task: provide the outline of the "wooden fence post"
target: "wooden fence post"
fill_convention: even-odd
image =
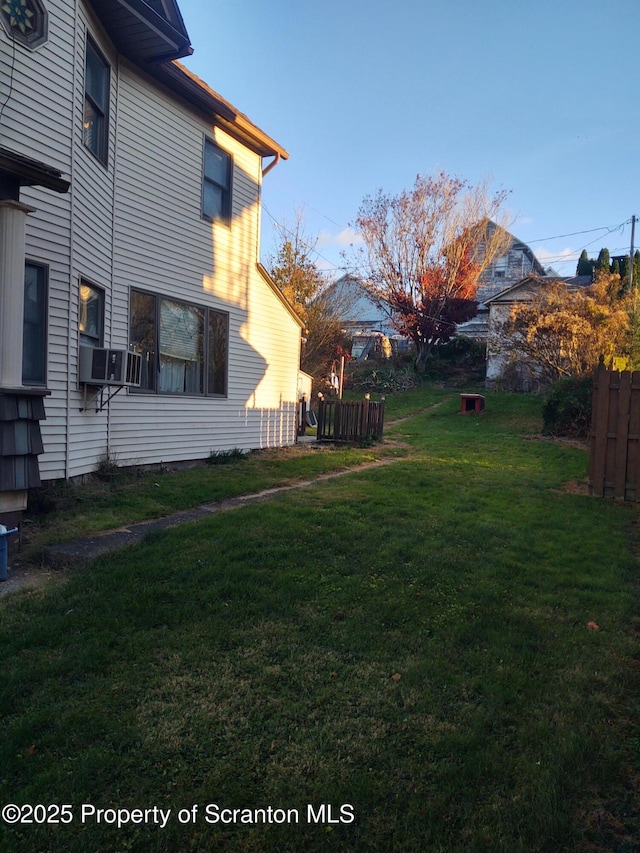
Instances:
[[[625,500],[627,493],[627,479],[629,410],[631,394],[631,374],[627,371],[618,374],[618,388],[614,448],[613,497]]]
[[[590,492],[597,496],[604,497],[607,444],[607,434],[609,399],[609,372],[601,363],[596,370],[594,378],[592,405],[591,445],[589,478],[590,482]]]

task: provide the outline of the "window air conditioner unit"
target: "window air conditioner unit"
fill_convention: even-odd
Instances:
[[[81,383],[93,385],[110,385],[139,387],[141,379],[142,355],[123,349],[96,348],[88,346],[80,346],[79,361],[79,379]]]

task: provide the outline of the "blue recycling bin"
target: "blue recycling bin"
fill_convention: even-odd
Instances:
[[[8,536],[18,532],[18,528],[14,528],[9,530],[3,525],[0,525],[0,582],[7,580],[8,546]]]

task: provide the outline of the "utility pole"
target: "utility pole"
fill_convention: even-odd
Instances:
[[[634,253],[634,246],[635,224],[637,219],[636,215],[632,215],[631,222],[631,241],[630,252],[629,275],[629,291],[632,292],[633,282]]]

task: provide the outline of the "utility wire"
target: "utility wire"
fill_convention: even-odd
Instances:
[[[537,238],[526,241],[526,245],[599,232],[605,232],[584,245],[579,253],[575,252],[568,255],[552,255],[544,259],[544,265],[576,262],[582,250],[600,241],[609,234],[624,230],[624,226],[631,222],[631,218],[615,226],[605,226],[541,238]],[[337,272],[341,272],[346,274],[357,273],[357,267],[341,266],[327,258],[313,246],[301,241],[304,248],[321,259]],[[262,208],[272,221],[276,227],[290,236],[296,236],[293,232],[277,221],[262,202]],[[304,203],[304,207],[312,210],[339,228],[345,229],[337,222],[311,206]],[[609,251],[625,254],[626,248],[621,247]]]
[[[12,40],[12,53],[10,71],[9,85],[8,92],[5,99],[0,108],[0,121],[1,123],[4,111],[12,96],[14,85],[14,76],[16,60],[16,40],[14,36]]]
[[[611,227],[609,226],[604,226],[597,228],[557,235],[549,237],[532,239],[527,241],[527,245],[538,242],[542,242],[590,233],[594,233],[597,231],[605,231],[609,233],[620,230],[632,220],[629,219],[619,225]],[[598,238],[592,242],[596,242]]]
[[[348,272],[347,269],[339,266],[332,261],[325,257],[313,246],[301,239],[299,234],[297,234],[278,222],[262,202],[262,208],[279,230],[291,237],[297,238],[304,249],[320,258],[334,269],[337,271]],[[339,227],[338,223],[334,223]]]

